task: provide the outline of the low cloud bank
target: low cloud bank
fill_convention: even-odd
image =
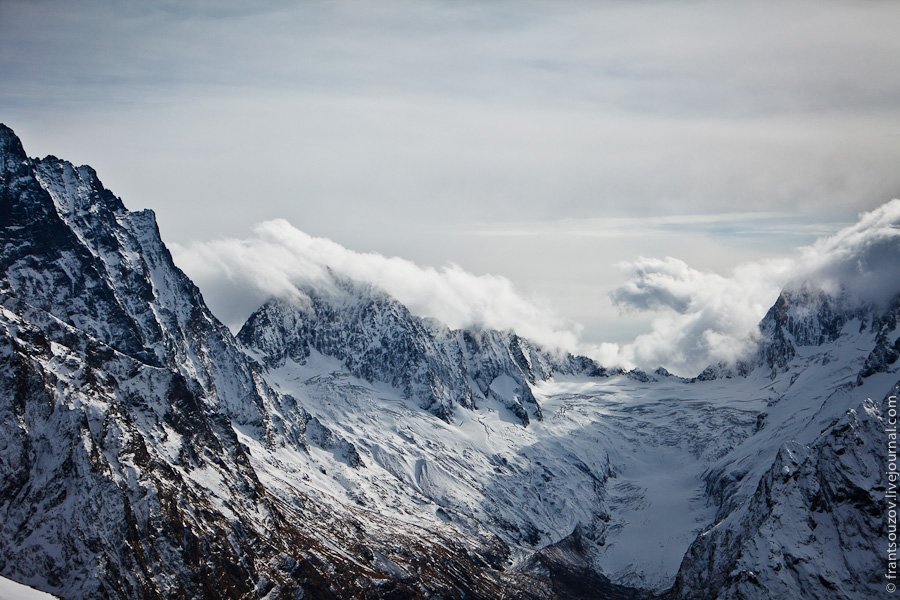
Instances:
[[[534,299],[525,298],[504,276],[474,275],[455,265],[438,268],[420,266],[406,259],[352,251],[330,240],[310,236],[282,220],[263,222],[248,239],[225,239],[174,247],[176,261],[198,283],[213,310],[232,328],[238,328],[251,312],[272,296],[305,302],[304,289],[314,288],[321,293],[341,293],[334,285],[334,275],[374,285],[398,299],[415,314],[440,320],[451,327],[511,329],[547,347],[588,354],[605,365],[651,369],[661,366],[682,375],[694,375],[711,363],[737,360],[753,351],[758,323],[782,289],[807,285],[834,294],[844,291],[859,302],[885,303],[900,293],[900,200],[894,200],[873,211],[861,215],[857,223],[797,251],[794,257],[741,264],[726,275],[696,270],[678,258],[641,258],[621,266],[628,280],[610,295],[622,310],[649,311],[656,315],[651,330],[627,344],[590,344],[580,341],[580,327]]]
[[[524,297],[507,278],[493,275],[474,275],[453,264],[436,269],[420,266],[406,259],[352,251],[328,239],[313,237],[297,229],[285,220],[272,220],[255,226],[253,236],[247,239],[225,239],[174,247],[176,262],[195,280],[215,313],[232,328],[239,327],[251,312],[271,297],[285,298],[301,303],[307,300],[303,290],[314,288],[320,292],[338,293],[332,274],[377,286],[397,299],[417,315],[436,319],[453,328],[468,327],[500,329],[510,329],[547,347],[571,350],[577,349],[580,327],[562,318],[538,301]]]
[[[794,289],[804,285],[833,294],[844,292],[858,302],[884,304],[900,293],[900,200],[894,200],[873,211],[862,214],[857,223],[799,250],[793,258],[746,263],[737,267],[727,276],[696,270],[676,258],[642,258],[621,266],[628,276],[627,282],[612,292],[612,300],[624,310],[653,311],[658,315],[650,332],[639,336],[632,343],[591,353],[597,357],[628,366],[652,367],[659,364],[681,374],[693,375],[711,363],[739,359],[754,350],[758,323],[783,288]]]

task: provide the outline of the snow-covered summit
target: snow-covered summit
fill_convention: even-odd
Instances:
[[[805,347],[807,353],[820,351],[825,360],[833,360],[832,346],[843,337],[870,334],[874,341],[866,361],[858,373],[860,379],[888,369],[900,356],[900,341],[894,333],[900,313],[900,295],[881,303],[862,302],[846,289],[832,295],[812,285],[804,285],[794,289],[784,289],[760,322],[754,354],[748,358],[730,363],[719,363],[708,367],[698,376],[697,380],[710,380],[720,378],[744,377],[757,370],[761,370],[773,377],[790,369]]]
[[[304,291],[307,302],[271,300],[254,312],[238,334],[238,339],[268,367],[280,367],[288,360],[304,365],[312,350],[341,361],[349,372],[362,379],[390,384],[442,419],[448,420],[457,407],[472,409],[489,397],[505,405],[525,424],[543,416],[531,387],[555,375],[598,375],[604,373],[591,359],[543,349],[510,331],[480,330],[452,330],[435,321],[415,316],[399,302],[372,286],[335,278],[331,292],[323,294],[311,289]]]

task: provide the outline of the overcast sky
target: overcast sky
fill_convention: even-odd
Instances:
[[[562,318],[581,323],[586,341],[626,341],[645,329],[651,315],[618,312],[608,296],[627,276],[615,265],[641,257],[673,257],[701,270],[727,274],[739,263],[784,256],[900,194],[900,2],[737,2],[379,2],[246,3],[242,2],[65,2],[0,0],[0,119],[18,132],[31,156],[51,154],[96,167],[102,180],[132,208],[154,208],[165,240],[180,248],[225,237],[252,238],[255,223],[281,217],[310,236],[330,238],[350,250],[404,257],[427,268],[455,264],[474,275],[503,275],[524,295],[554,307]]]

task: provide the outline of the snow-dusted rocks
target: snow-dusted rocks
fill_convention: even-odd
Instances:
[[[97,597],[364,597],[387,595],[495,595],[502,588],[543,590],[541,582],[509,578],[495,568],[503,549],[490,539],[477,540],[381,517],[382,529],[369,532],[351,512],[319,500],[302,478],[340,464],[353,471],[363,465],[353,446],[308,412],[294,398],[273,391],[205,305],[196,287],[174,266],[149,211],[131,213],[101,185],[93,170],[53,158],[30,160],[11,129],[0,127],[0,446],[0,574],[68,598]],[[255,468],[251,448],[268,459],[289,455],[297,484],[288,495],[258,475],[273,472]]]
[[[887,471],[887,397],[875,401],[867,399],[848,411],[807,446],[797,442],[785,443],[778,451],[773,463],[760,480],[752,496],[695,541],[686,555],[672,596],[679,598],[807,598],[836,599],[877,598],[884,594],[887,553],[885,479]],[[900,381],[890,394],[900,393]]]
[[[533,419],[541,420],[543,411],[531,391],[536,382],[548,379],[551,375],[600,374],[602,370],[588,358],[572,356],[564,352],[543,350],[512,332],[488,330],[451,330],[438,323],[412,315],[407,308],[383,292],[366,285],[336,279],[330,291],[304,290],[308,302],[301,303],[284,300],[270,300],[250,316],[238,335],[240,342],[268,367],[281,367],[288,361],[303,365],[312,350],[340,361],[348,372],[364,380],[389,384],[440,418],[449,421],[457,407],[472,409],[490,399],[504,404],[525,426]]]
[[[91,170],[51,157],[30,160],[12,131],[0,125],[0,575],[64,597],[551,598],[854,598],[875,597],[881,573],[885,399],[898,384],[898,301],[876,306],[803,288],[785,291],[761,323],[758,355],[739,365],[715,365],[693,380],[655,373],[608,371],[583,358],[542,349],[512,332],[454,329],[417,317],[381,291],[347,279],[300,291],[307,301],[271,300],[255,311],[236,338],[209,312],[197,287],[173,264],[150,211],[129,212]]]
[[[795,291],[783,291],[761,322],[760,331],[761,340],[758,362],[776,371],[785,370],[796,355],[798,346],[821,346],[834,341],[839,337],[846,322],[856,319],[861,327],[867,326],[866,317],[872,307],[857,306],[846,296],[834,297],[821,291],[802,288]]]
[[[673,595],[679,598],[873,598],[884,592],[885,533],[884,528],[887,443],[885,401],[898,390],[897,344],[900,332],[897,328],[897,299],[882,306],[854,304],[845,292],[838,297],[802,290],[784,292],[762,322],[758,367],[745,381],[759,381],[770,397],[760,418],[757,432],[711,466],[705,476],[711,497],[719,506],[715,522],[695,540],[682,562]]]

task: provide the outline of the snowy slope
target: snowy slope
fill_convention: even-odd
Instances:
[[[329,291],[304,290],[308,304],[298,304],[283,300],[269,301],[252,314],[238,334],[238,340],[268,367],[277,367],[290,360],[301,365],[313,350],[340,360],[347,371],[360,378],[390,384],[440,418],[449,421],[457,407],[472,409],[488,399],[499,401],[512,411],[523,424],[542,419],[542,411],[532,392],[532,386],[554,374],[598,374],[602,371],[590,359],[544,350],[511,332],[484,330],[451,330],[437,322],[413,316],[405,306],[373,287],[335,278]]]
[[[486,527],[508,544],[520,562],[542,547],[558,543],[577,529],[594,570],[621,584],[662,591],[673,584],[684,554],[699,533],[745,503],[772,465],[782,444],[810,441],[869,393],[877,394],[891,384],[891,376],[875,372],[897,370],[893,361],[883,359],[877,369],[872,357],[897,344],[895,309],[875,313],[873,308],[833,309],[842,302],[803,292],[784,294],[762,324],[762,342],[757,362],[688,381],[664,375],[594,373],[596,377],[559,375],[533,385],[533,392],[545,418],[524,428],[504,403],[485,399],[455,412],[449,423],[434,423],[406,390],[353,377],[345,349],[354,344],[318,345],[326,356],[305,342],[348,318],[333,317],[323,326],[319,312],[278,304],[280,327],[267,327],[263,339],[255,341],[248,326],[240,336],[245,345],[270,366],[265,376],[274,388],[302,399],[308,409],[354,444],[367,467],[365,483],[351,473],[337,477],[338,485],[322,483],[322,493],[372,506],[384,514],[410,501],[416,520],[438,517],[473,532]],[[383,334],[353,330],[377,348]],[[249,321],[272,311],[268,304]],[[302,351],[283,350],[295,343]]]
[[[866,399],[807,445],[794,442],[783,445],[747,503],[721,521],[690,548],[674,594],[686,598],[804,597],[813,598],[880,598],[888,581],[884,579],[886,542],[883,519],[885,458],[884,434],[886,416],[885,401]]]
[[[12,131],[0,125],[0,574],[63,597],[594,598],[635,598],[667,593],[680,598],[874,598],[879,532],[884,399],[898,382],[898,301],[881,307],[802,288],[786,290],[761,322],[759,353],[742,364],[713,366],[696,379],[602,369],[587,359],[545,350],[511,332],[451,329],[416,316],[377,288],[336,278],[326,289],[304,289],[308,303],[267,302],[251,316],[236,340],[209,311],[196,287],[172,262],[149,211],[131,212],[99,182],[95,171],[51,157],[30,160]]]
[[[790,323],[776,339],[779,354],[762,345],[761,356],[778,356],[766,378],[771,398],[760,421],[761,430],[711,466],[705,477],[711,494],[720,505],[716,520],[693,544],[680,569],[675,590],[676,597],[691,598],[773,597],[848,598],[878,597],[883,588],[878,584],[883,561],[880,536],[883,511],[884,469],[887,439],[884,433],[884,399],[897,388],[898,365],[892,349],[898,347],[897,301],[885,308],[855,307],[836,315],[830,307],[846,300],[801,293],[785,293],[763,322],[761,330],[773,332]]]
[[[447,589],[470,595],[521,586],[493,568],[487,559],[469,557],[467,551],[493,551],[492,541],[463,543],[459,536],[382,519],[384,535],[368,532],[345,510],[337,512],[319,503],[308,485],[287,500],[270,492],[261,482],[239,435],[266,449],[281,448],[297,457],[292,466],[314,473],[335,461],[355,464],[353,448],[291,398],[272,391],[226,330],[210,313],[194,285],[173,265],[150,212],[130,213],[100,184],[92,170],[55,159],[31,160],[9,128],[0,127],[0,415],[0,573],[66,597],[150,596],[228,597],[309,593],[318,597],[429,593]],[[543,584],[524,578],[522,585],[539,593]],[[414,575],[397,578],[398,568]]]
[[[56,597],[49,594],[34,589],[2,577],[0,577],[0,600],[51,600]]]
[[[275,388],[297,394],[309,411],[353,443],[367,468],[358,471],[336,464],[337,472],[311,478],[324,497],[353,502],[382,514],[398,512],[418,522],[441,521],[474,535],[487,528],[512,548],[511,565],[522,561],[538,548],[561,541],[579,527],[597,568],[621,583],[663,589],[670,585],[685,550],[698,531],[714,516],[704,501],[702,475],[704,461],[719,456],[752,432],[762,400],[754,400],[734,408],[721,399],[722,383],[710,382],[697,387],[677,380],[640,384],[625,376],[596,379],[569,377],[537,385],[536,393],[545,410],[545,420],[525,427],[500,402],[486,403],[477,411],[459,410],[450,424],[433,417],[397,391],[348,376],[340,363],[313,353],[305,365],[287,364],[267,374]],[[268,462],[264,449],[251,447],[254,458]],[[645,539],[661,540],[648,548]]]

